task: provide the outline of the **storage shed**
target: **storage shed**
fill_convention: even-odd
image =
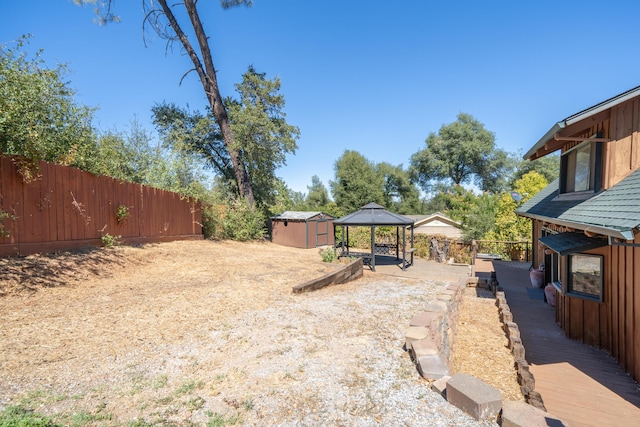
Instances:
[[[271,218],[272,226],[272,242],[282,245],[296,247],[305,249],[328,245],[334,246],[333,223],[334,217],[322,212],[288,211]]]

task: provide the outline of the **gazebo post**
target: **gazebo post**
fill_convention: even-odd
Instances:
[[[343,254],[344,252],[344,248],[346,245],[346,255],[349,256],[349,247],[348,240],[349,242],[348,226],[347,226],[345,231],[345,225],[342,225],[343,247]]]
[[[396,226],[396,260],[400,259],[399,258],[399,226]]]
[[[372,259],[371,263],[373,271],[375,271],[375,226],[371,226],[371,249]]]
[[[406,268],[406,229],[407,228],[403,227],[403,237],[402,241],[403,253],[403,259],[402,270],[405,270]]]
[[[413,265],[414,257],[414,250],[413,252],[414,246],[414,227],[415,226],[411,225],[411,245],[410,249],[412,249],[411,254],[411,265]]]

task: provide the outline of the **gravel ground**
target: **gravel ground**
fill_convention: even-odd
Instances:
[[[56,258],[37,258],[38,264],[53,271],[73,268],[73,277],[63,280],[57,275],[54,287],[14,294],[15,283],[2,283],[7,295],[0,299],[0,407],[16,403],[54,417],[55,422],[70,425],[193,425],[372,426],[376,425],[441,426],[496,426],[495,422],[477,422],[430,390],[402,348],[407,322],[447,283],[366,275],[362,280],[305,294],[291,294],[291,287],[336,267],[321,263],[317,251],[302,251],[273,245],[203,242],[175,242],[139,249],[121,248],[115,262],[106,258],[100,270],[113,269],[107,277],[95,274],[95,254],[85,269],[81,259],[68,254],[68,265]],[[18,260],[0,262],[0,270],[14,281],[29,280]]]

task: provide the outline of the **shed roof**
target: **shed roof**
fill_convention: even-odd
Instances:
[[[600,234],[630,240],[634,238],[634,231],[640,227],[640,168],[612,187],[588,199],[579,200],[559,197],[559,183],[557,179],[515,211],[520,215],[531,218],[543,220],[583,230],[591,231]]]
[[[274,216],[270,219],[275,220],[279,219],[283,220],[300,221],[305,221],[317,216],[323,216],[329,219],[333,218],[332,216],[318,211],[314,212],[300,211],[286,211],[281,214]]]
[[[369,203],[361,208],[360,210],[340,218],[334,220],[334,224],[340,225],[353,226],[402,226],[411,225],[414,223],[413,219],[387,211],[381,206],[375,203]]]

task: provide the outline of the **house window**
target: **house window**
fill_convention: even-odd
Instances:
[[[603,288],[603,257],[598,255],[575,254],[568,256],[568,273],[567,294],[584,298],[593,299],[601,302],[603,298],[602,292]]]
[[[600,191],[602,146],[601,142],[586,141],[563,154],[561,158],[561,193],[570,193],[590,191]]]

